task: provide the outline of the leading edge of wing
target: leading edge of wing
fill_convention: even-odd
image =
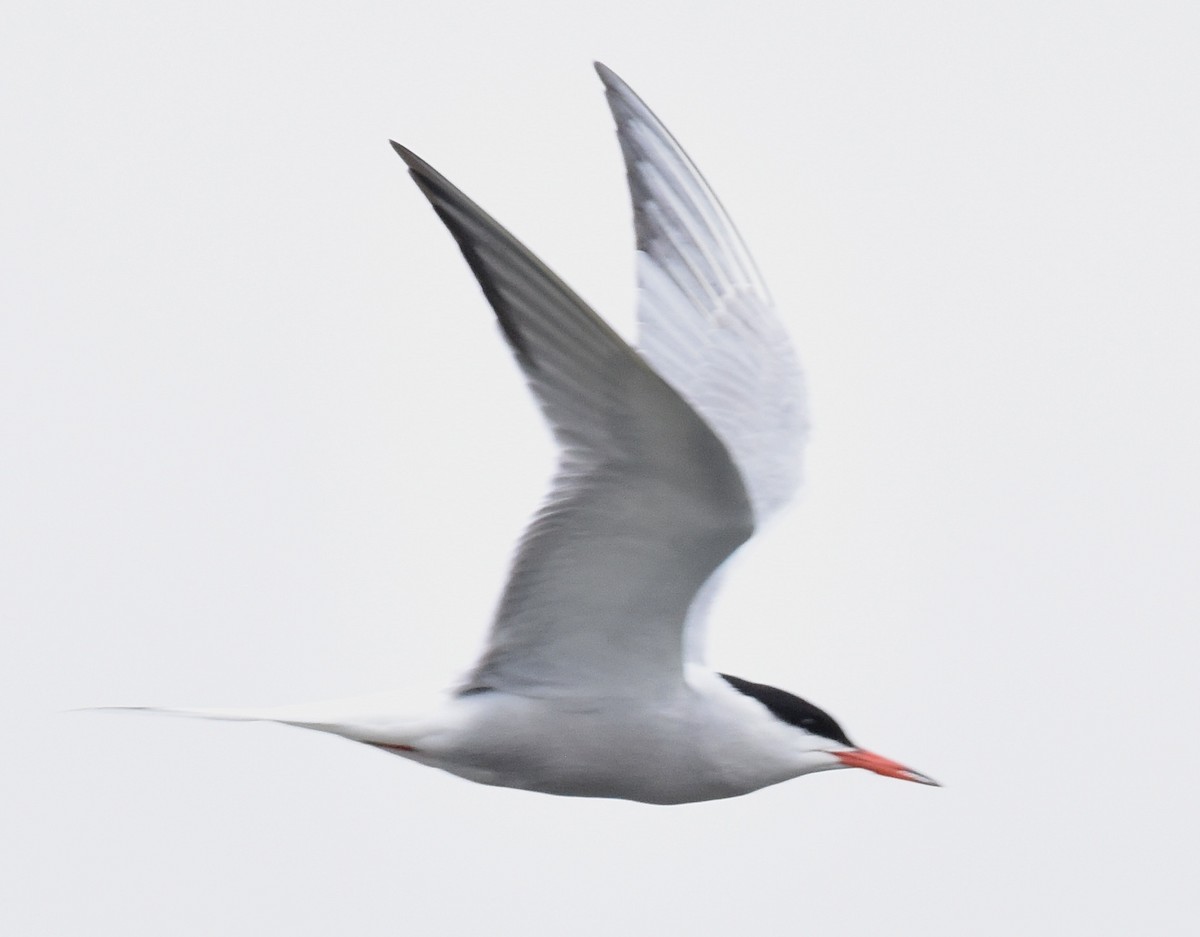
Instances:
[[[420,188],[454,237],[479,282],[563,452],[551,493],[523,536],[493,626],[489,645],[470,682],[542,695],[603,691],[606,695],[645,694],[677,686],[682,677],[682,628],[695,594],[712,573],[753,531],[753,517],[745,487],[726,447],[697,412],[569,288],[517,240],[418,156],[393,143]]]

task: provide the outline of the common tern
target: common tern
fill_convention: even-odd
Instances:
[[[724,209],[683,150],[641,99],[612,71],[596,62],[615,121],[632,197],[637,249],[639,343],[632,348],[529,250],[421,158],[397,143],[391,144],[463,252],[561,449],[550,494],[522,537],[484,651],[472,670],[434,709],[414,716],[398,712],[392,694],[321,704],[248,710],[155,710],[217,719],[264,720],[332,733],[480,783],[554,794],[674,804],[732,797],[813,772],[853,767],[933,786],[937,781],[858,746],[826,711],[783,690],[717,672],[704,665],[703,648],[707,614],[726,560],[789,499],[797,486],[807,423],[799,367],[762,280]]]

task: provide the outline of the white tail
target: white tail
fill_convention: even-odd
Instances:
[[[180,708],[138,706],[95,707],[76,711],[109,712],[136,712],[170,716],[241,722],[268,722],[329,733],[364,743],[391,746],[404,746],[413,743],[414,730],[427,721],[397,717],[396,713],[404,711],[399,700],[400,694],[394,692],[382,694],[309,704],[252,709]]]

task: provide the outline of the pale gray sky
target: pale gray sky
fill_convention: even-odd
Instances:
[[[0,277],[2,826],[0,931],[25,935],[725,934],[966,935],[1190,933],[1198,916],[1196,659],[1199,646],[1200,145],[1195,5],[1185,3],[403,2],[385,3],[16,3],[0,36],[4,276]],[[515,538],[543,490],[553,453],[467,266],[385,142],[393,136],[429,160],[515,232],[620,329],[632,324],[632,233],[620,157],[592,58],[622,73],[682,140],[739,224],[783,312],[809,376],[814,424],[802,501],[741,562],[716,613],[712,661],[724,670],[794,690],[832,712],[857,741],[946,781],[942,791],[847,771],[799,780],[737,800],[675,808],[569,800],[480,787],[342,741],[292,730],[57,712],[95,704],[246,705],[303,701],[401,685],[431,689],[453,680],[480,643]]]

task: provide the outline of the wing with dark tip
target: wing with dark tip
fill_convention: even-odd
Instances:
[[[640,353],[698,412],[728,448],[750,497],[756,526],[773,514],[792,496],[798,484],[807,423],[801,375],[792,347],[747,249],[716,196],[675,139],[628,85],[603,64],[596,63],[616,125],[633,203],[638,263]],[[688,658],[702,657],[703,621],[717,584],[715,579],[703,589],[688,627]]]
[[[794,352],[750,255],[720,202],[678,143],[630,87],[606,66],[596,62],[617,127],[633,203],[638,257],[639,309],[639,350],[650,364],[692,404],[727,445],[748,489],[758,522],[764,520],[790,498],[799,482],[800,451],[808,428],[801,377]]]
[[[698,413],[601,319],[526,248],[420,158],[393,143],[422,190],[459,245],[491,305],[562,451],[551,493],[522,538],[486,650],[468,685],[486,685],[534,694],[651,695],[678,688],[682,679],[682,632],[696,592],[718,566],[748,537],[753,527],[750,501],[727,448]]]

